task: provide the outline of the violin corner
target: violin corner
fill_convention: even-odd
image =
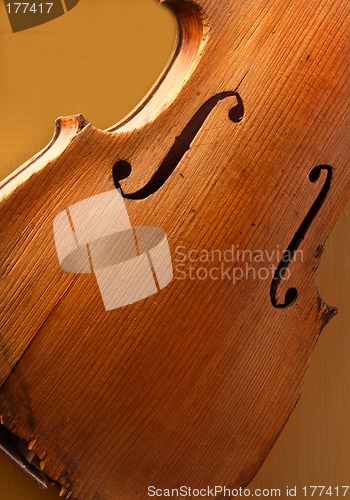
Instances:
[[[337,307],[333,306],[330,305],[325,302],[319,297],[318,300],[318,304],[319,316],[321,323],[322,329],[339,313],[339,309]]]

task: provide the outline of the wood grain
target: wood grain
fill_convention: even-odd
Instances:
[[[146,498],[147,485],[212,484],[246,485],[257,472],[298,400],[311,353],[319,334],[332,312],[318,297],[316,271],[324,242],[349,196],[348,149],[348,38],[349,6],[344,2],[293,2],[287,11],[282,1],[238,2],[234,8],[203,1],[204,40],[195,53],[176,70],[183,85],[176,97],[166,92],[171,70],[139,112],[120,127],[103,132],[88,124],[72,138],[64,151],[41,168],[25,167],[1,187],[1,260],[2,266],[1,315],[2,356],[0,405],[3,425],[27,441],[40,460],[45,473],[63,486],[62,493],[80,498]],[[317,164],[333,166],[332,187],[301,244],[304,262],[290,265],[293,284],[299,291],[298,301],[288,309],[274,309],[269,298],[270,281],[245,279],[234,284],[228,280],[175,280],[158,295],[116,311],[105,313],[92,276],[79,276],[62,273],[57,260],[52,231],[53,218],[68,206],[113,188],[112,168],[116,161],[127,160],[132,166],[132,175],[121,184],[126,193],[136,191],[150,178],[173,143],[200,106],[218,92],[238,91],[245,103],[245,117],[239,124],[229,120],[228,112],[236,103],[236,97],[218,102],[167,183],[153,195],[141,201],[125,200],[134,225],[157,225],[166,231],[173,255],[178,245],[193,250],[228,249],[233,243],[243,249],[272,251],[287,248],[318,196],[325,179],[310,183],[308,175]],[[197,21],[196,8],[184,9],[184,19],[192,15],[188,37]]]

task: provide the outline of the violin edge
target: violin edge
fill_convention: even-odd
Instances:
[[[91,123],[81,114],[62,117],[57,118],[55,122],[55,128],[53,136],[51,140],[45,147],[3,179],[0,183],[0,203],[6,200],[12,194],[34,174],[47,166],[52,161],[56,159],[63,153],[74,138]]]
[[[103,131],[115,134],[128,133],[138,130],[157,120],[162,113],[170,107],[184,90],[188,82],[194,74],[201,60],[209,40],[210,25],[205,7],[197,0],[159,0],[159,4],[171,11],[176,23],[176,35],[172,52],[168,61],[160,75],[143,99],[124,117],[119,121]]]

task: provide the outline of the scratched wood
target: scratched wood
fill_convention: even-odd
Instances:
[[[1,184],[1,254],[2,258],[0,407],[2,424],[28,442],[30,450],[39,458],[42,471],[62,486],[62,495],[86,499],[146,498],[150,483],[164,488],[187,484],[226,484],[232,487],[248,484],[261,466],[298,400],[310,357],[321,330],[335,312],[319,298],[315,273],[328,235],[349,196],[348,96],[349,6],[344,2],[293,2],[288,10],[281,1],[235,2],[235,8],[205,0],[200,11],[190,2],[178,2],[175,9],[184,27],[178,53],[161,85],[136,113],[120,125],[103,133],[78,116],[60,120],[53,145]],[[54,217],[78,202],[120,187],[133,225],[161,227],[167,234],[176,273],[172,282],[157,294],[136,303],[106,313],[93,275],[63,273],[57,257],[53,232]],[[281,260],[275,249],[296,248],[303,258],[285,268],[291,275],[273,291],[272,280],[243,277],[234,283],[229,279],[178,279],[175,266],[179,248],[194,252],[226,251],[233,246],[263,254],[277,267]],[[291,307],[282,307],[287,290],[298,290]],[[124,180],[120,167],[122,161],[131,164],[131,175]],[[202,266],[209,274],[213,262],[204,261]]]

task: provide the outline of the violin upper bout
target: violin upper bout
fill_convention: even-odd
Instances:
[[[45,167],[49,162],[58,158],[64,151],[77,134],[79,134],[89,123],[82,114],[60,117],[55,121],[55,129],[53,137],[49,144],[42,150],[21,166],[0,183],[0,202],[4,201],[11,194],[21,185],[27,181],[32,175]]]

